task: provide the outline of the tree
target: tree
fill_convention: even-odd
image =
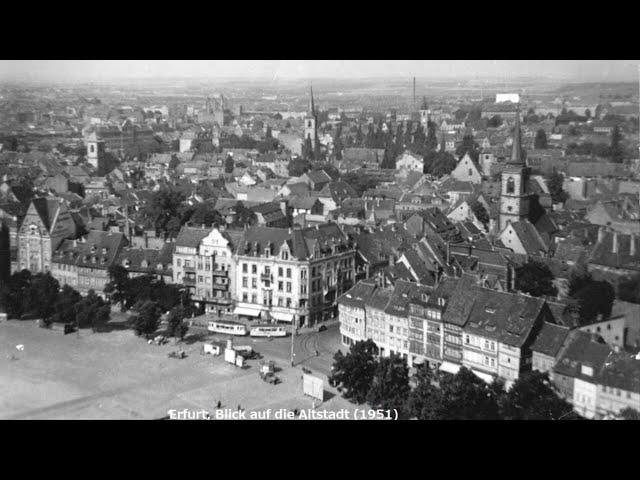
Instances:
[[[501,126],[503,122],[502,118],[498,115],[495,115],[489,119],[487,123],[487,126],[491,128],[497,128]]]
[[[179,337],[180,328],[183,323],[183,319],[187,316],[184,307],[181,305],[177,305],[170,310],[169,315],[167,319],[168,326],[167,327],[167,335],[171,337]]]
[[[105,285],[104,293],[105,292],[114,304],[119,303],[123,306],[126,299],[126,295],[128,288],[128,272],[126,268],[118,264],[112,264],[108,269],[108,274],[111,281]]]
[[[22,299],[23,303],[23,312],[36,315],[40,318],[47,320],[54,314],[54,306],[58,298],[60,287],[59,282],[48,272],[46,273],[38,273],[31,278],[30,285]]]
[[[566,401],[559,396],[555,387],[549,379],[548,374],[533,370],[529,372],[522,373],[507,393],[502,409],[502,418],[508,420],[557,420],[573,411],[573,407]]]
[[[439,420],[439,414],[442,410],[442,394],[440,390],[434,383],[436,382],[438,373],[425,364],[419,366],[415,375],[416,382],[416,386],[409,394],[406,406],[406,410],[408,418],[415,418],[419,420]]]
[[[480,201],[476,200],[471,203],[470,207],[472,211],[475,216],[485,227],[489,224],[490,220],[490,216],[485,207]]]
[[[427,127],[427,137],[425,143],[425,148],[430,151],[436,151],[438,144],[436,133],[437,125],[433,122],[429,121]]]
[[[539,129],[536,134],[536,136],[534,142],[534,148],[537,149],[547,149],[548,147],[547,138],[546,133],[544,129]]]
[[[456,160],[450,153],[442,151],[438,151],[433,156],[433,160],[431,164],[431,168],[429,173],[437,177],[439,177],[450,174],[455,168],[457,164]]]
[[[546,179],[546,183],[550,193],[553,203],[564,203],[568,199],[569,195],[563,190],[564,178],[563,174],[554,170]]]
[[[265,138],[268,139],[272,139],[272,130],[271,126],[268,126],[266,130]]]
[[[618,298],[621,300],[634,303],[640,303],[640,274],[639,274],[632,277],[623,279],[618,283]]]
[[[477,162],[479,158],[479,146],[474,140],[473,135],[468,134],[463,137],[461,144],[457,147],[455,152],[457,157],[460,158],[468,153],[471,158],[474,162]]]
[[[627,407],[619,412],[619,417],[624,420],[640,420],[640,411],[630,408],[632,407]]]
[[[516,268],[516,289],[536,297],[544,296],[548,295],[553,296],[557,295],[557,289],[553,284],[553,275],[549,268],[546,264],[538,262],[534,260],[529,260],[528,262]]]
[[[169,163],[169,168],[170,170],[174,170],[179,166],[180,162],[177,156],[178,155],[172,154],[171,159]]]
[[[110,315],[110,307],[101,297],[96,294],[94,290],[89,290],[87,296],[81,299],[76,305],[76,321],[78,328],[86,328],[91,327],[93,331],[97,331],[108,322]]]
[[[591,118],[591,113],[590,109],[586,109],[584,113],[586,118],[589,119]]]
[[[398,355],[393,354],[389,357],[381,358],[378,362],[367,397],[367,401],[370,406],[375,409],[393,410],[394,408],[398,413],[398,418],[406,418],[405,406],[410,391],[409,384],[409,370],[405,359]]]
[[[221,214],[215,208],[215,204],[212,202],[202,202],[197,205],[190,216],[189,221],[194,226],[205,225],[206,227],[210,227],[216,224],[220,225],[225,223],[225,221]]]
[[[138,314],[131,320],[135,333],[139,336],[144,334],[148,335],[153,333],[157,330],[161,313],[161,307],[155,302],[149,300],[142,303],[138,309]]]
[[[54,312],[51,318],[51,321],[57,323],[76,323],[76,305],[81,301],[82,297],[79,292],[78,292],[69,285],[65,285],[59,295],[53,307]]]
[[[234,168],[234,161],[232,156],[228,154],[225,160],[225,173],[229,174],[233,172]]]
[[[378,181],[374,178],[368,175],[356,172],[347,172],[341,176],[341,181],[349,184],[356,192],[359,198],[366,190],[375,188],[378,184]]]
[[[622,135],[618,126],[619,125],[615,125],[612,131],[611,138],[611,147],[610,145],[611,158],[613,162],[620,163],[623,161],[624,156],[624,152],[620,144],[621,138],[622,140]]]
[[[583,265],[573,269],[570,275],[569,284],[569,296],[577,300],[580,320],[580,325],[590,324],[601,314],[605,319],[610,315],[613,303],[615,299],[615,292],[611,284],[606,281],[595,281]]]
[[[288,170],[289,176],[293,177],[297,177],[301,176],[305,173],[311,169],[311,163],[307,160],[303,158],[297,157],[298,158],[291,159],[288,165]]]
[[[242,202],[238,202],[235,207],[235,219],[231,226],[238,227],[244,227],[245,225],[249,226],[255,224],[257,220],[257,216],[253,211],[246,207],[244,205]]]
[[[329,380],[330,384],[338,386],[338,391],[343,392],[344,397],[360,404],[365,402],[377,369],[377,360],[378,348],[372,340],[368,339],[369,340],[357,342],[350,347],[350,351],[344,356],[340,350],[334,356],[333,372]]]
[[[490,385],[463,366],[456,375],[446,374],[437,374],[437,380],[439,388],[434,387],[431,382],[430,374],[423,372],[419,374],[417,387],[411,394],[408,403],[408,407],[411,416],[421,419],[452,420],[492,420],[500,418],[499,404],[504,393],[501,382]]]

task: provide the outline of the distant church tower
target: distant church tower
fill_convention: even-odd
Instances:
[[[92,132],[86,140],[87,148],[87,160],[94,168],[98,169],[102,162],[105,149],[105,142],[97,137],[96,133]]]
[[[312,145],[316,145],[315,144],[317,137],[317,115],[315,110],[313,94],[312,88],[311,86],[310,93],[310,105],[309,112],[306,117],[305,120],[304,139],[310,138]]]
[[[423,98],[423,101],[419,111],[420,115],[420,122],[424,127],[426,129],[428,125],[430,119],[429,118],[429,111],[428,106],[426,100],[426,98]]]
[[[500,221],[500,232],[510,223],[517,222],[526,219],[529,213],[530,194],[527,190],[527,186],[530,170],[522,159],[521,150],[520,125],[520,113],[518,108],[516,114],[512,150],[512,155],[501,175]]]

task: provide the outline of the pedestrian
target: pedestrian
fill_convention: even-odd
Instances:
[[[240,404],[238,404],[237,409],[239,411],[241,411],[241,407]]]
[[[294,416],[297,417],[299,412],[298,411],[297,407],[295,410],[294,408]]]
[[[319,352],[316,348],[315,353],[316,357],[320,356],[319,355]]]
[[[217,409],[220,409],[222,406],[221,402],[222,401],[218,400],[217,405]]]

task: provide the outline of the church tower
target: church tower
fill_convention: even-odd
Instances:
[[[310,87],[310,105],[309,112],[305,118],[304,139],[310,138],[312,145],[316,145],[315,144],[317,137],[317,117],[315,109],[314,102],[312,87]]]
[[[500,219],[500,231],[504,230],[509,223],[517,222],[526,219],[529,213],[530,193],[527,189],[527,185],[529,176],[529,169],[522,159],[521,150],[520,115],[519,106],[516,112],[514,132],[511,157],[501,175]]]
[[[99,169],[103,159],[105,148],[105,142],[97,137],[96,133],[92,132],[86,139],[87,151],[87,162],[92,165],[95,169]]]
[[[426,98],[423,98],[423,101],[419,111],[420,115],[420,122],[424,127],[426,129],[428,125],[430,119],[429,118],[429,109],[426,100]]]

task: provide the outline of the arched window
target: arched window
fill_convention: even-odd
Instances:
[[[509,177],[507,181],[506,192],[507,193],[514,193],[515,189],[515,183],[513,178],[511,177]]]

